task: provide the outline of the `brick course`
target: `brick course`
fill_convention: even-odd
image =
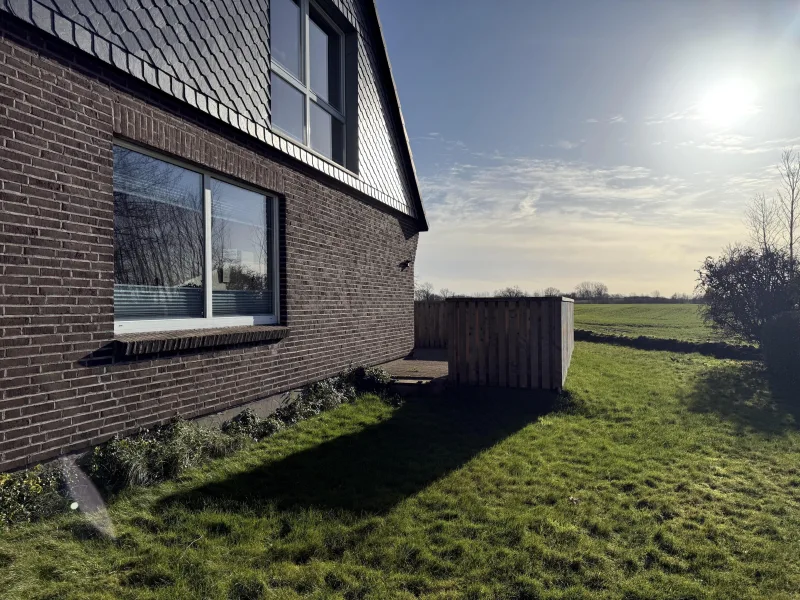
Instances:
[[[100,443],[117,433],[126,434],[175,416],[194,417],[266,397],[333,374],[352,363],[383,363],[408,353],[413,347],[413,266],[402,270],[399,263],[415,256],[420,223],[355,192],[229,127],[25,25],[8,19],[0,28],[0,430],[0,470],[16,468]],[[116,363],[113,354],[113,233],[112,142],[119,137],[255,185],[280,196],[281,324],[289,327],[289,336],[281,341],[173,353]]]

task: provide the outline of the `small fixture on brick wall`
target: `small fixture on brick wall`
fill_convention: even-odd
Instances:
[[[402,261],[398,266],[402,269],[400,270],[405,270],[414,262],[410,259],[409,259]]]

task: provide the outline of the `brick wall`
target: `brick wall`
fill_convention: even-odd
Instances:
[[[7,20],[0,28],[0,438],[0,471],[23,466],[102,442],[115,433],[125,434],[179,415],[191,417],[226,409],[331,375],[351,363],[377,363],[405,355],[413,346],[413,267],[402,270],[399,263],[416,255],[418,223],[351,191],[232,129],[25,25]],[[291,328],[288,338],[278,342],[181,353],[114,363],[106,352],[113,340],[113,236],[112,141],[116,135],[274,192],[280,196],[281,258],[281,322]]]

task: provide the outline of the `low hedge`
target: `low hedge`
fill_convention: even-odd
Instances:
[[[131,486],[145,486],[177,477],[188,468],[198,466],[211,459],[225,456],[242,448],[249,443],[270,436],[286,427],[355,399],[358,393],[376,393],[386,398],[391,378],[380,368],[356,367],[331,378],[305,386],[296,400],[282,406],[268,418],[259,418],[252,409],[246,409],[218,428],[202,426],[194,422],[177,419],[165,425],[142,430],[136,435],[124,438],[116,437],[86,454],[79,462],[99,487],[108,492],[116,492]],[[36,520],[64,511],[70,504],[67,481],[69,470],[61,468],[59,462],[12,473],[0,474],[0,525]]]

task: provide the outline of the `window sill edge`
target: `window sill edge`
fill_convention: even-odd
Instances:
[[[287,337],[290,331],[288,327],[279,325],[251,325],[246,326],[139,333],[116,334],[114,339],[115,355],[119,358],[130,358],[138,356],[190,350],[197,350],[216,347],[279,341]]]

